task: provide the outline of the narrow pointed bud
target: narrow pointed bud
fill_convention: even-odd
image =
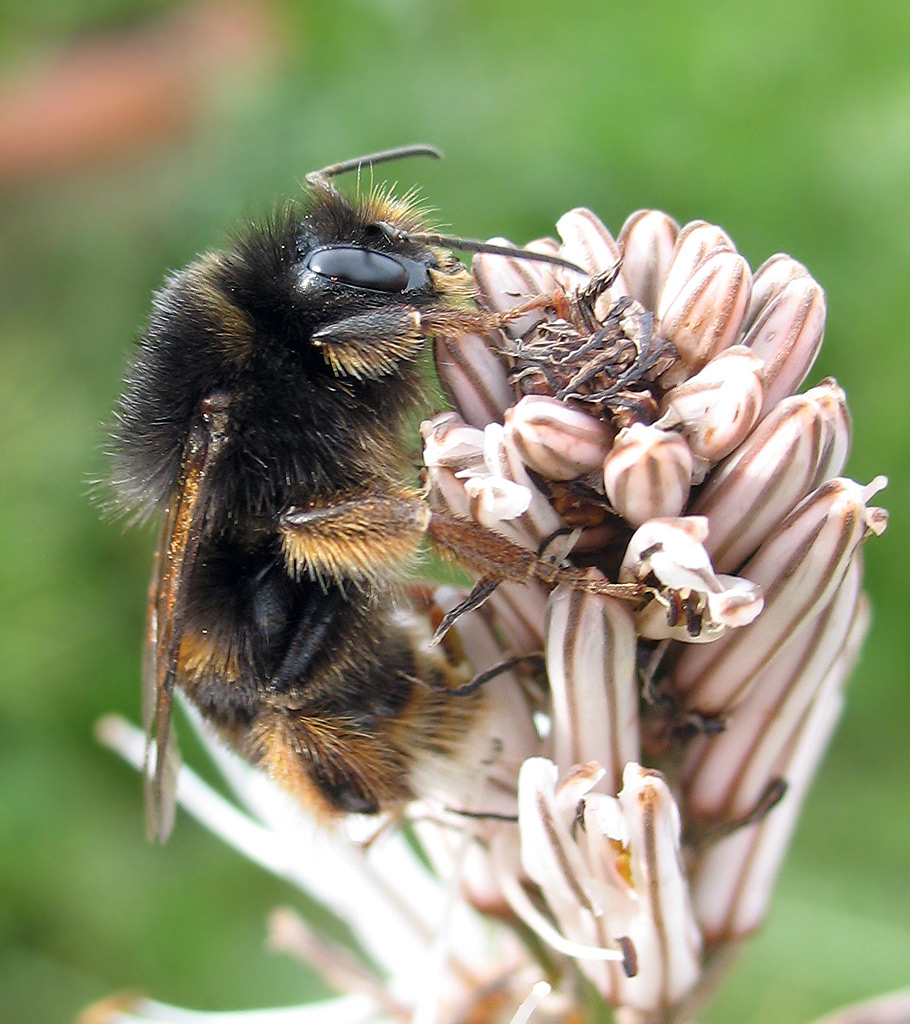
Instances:
[[[503,362],[491,348],[489,340],[478,334],[463,334],[456,339],[437,337],[434,346],[437,373],[442,387],[453,406],[459,411],[467,423],[480,427],[491,421],[501,420],[505,410],[513,403],[514,397]]]
[[[749,308],[744,324],[744,331],[751,329],[761,309],[765,307],[772,297],[783,289],[790,282],[799,278],[811,278],[811,274],[805,266],[788,254],[778,253],[768,258],[755,272],[753,280],[753,290]]]
[[[843,581],[861,543],[871,533],[880,534],[886,526],[886,515],[882,509],[867,507],[867,501],[885,485],[885,478],[877,478],[867,488],[841,477],[827,482],[801,503],[779,526],[742,570],[744,576],[762,587],[766,601],[763,613],[749,629],[731,633],[710,646],[685,649],[672,674],[673,686],[689,708],[710,716],[730,711],[745,698],[773,656],[795,638],[831,600]]]
[[[826,378],[815,388],[810,389],[806,394],[812,396],[819,405],[825,422],[828,435],[828,444],[820,459],[814,482],[816,486],[827,480],[841,475],[847,463],[852,441],[852,423],[845,393],[834,378]]]
[[[783,799],[758,821],[702,848],[689,870],[695,911],[707,942],[711,944],[739,939],[754,931],[763,921],[774,885],[807,792],[839,718],[843,702],[843,686],[852,669],[869,621],[868,605],[862,601],[841,654],[830,670],[802,720],[781,769],[781,776],[788,786]]]
[[[760,588],[750,581],[731,576],[716,576],[703,544],[707,531],[707,521],[702,517],[683,517],[675,519],[652,519],[635,532],[628,546],[619,571],[619,582],[643,582],[649,587],[650,599],[634,613],[638,634],[647,639],[674,639],[689,643],[707,643],[714,641],[729,629],[748,625],[760,614],[763,604]]]
[[[693,513],[707,516],[710,524],[706,547],[716,568],[723,572],[733,571],[745,561],[789,512],[826,477],[842,472],[849,449],[850,431],[844,393],[834,381],[828,380],[805,394],[786,399],[766,417],[740,447],[714,471],[692,508]]]
[[[764,396],[761,373],[763,365],[762,360],[744,346],[733,346],[711,359],[701,371],[669,392],[661,403],[662,416],[656,425],[666,430],[679,426],[694,456],[712,465],[731,453],[747,436],[758,419]]]
[[[496,254],[478,253],[473,257],[472,266],[476,298],[483,307],[494,312],[502,312],[524,303],[536,296],[552,292],[557,284],[551,268],[544,263]],[[508,333],[514,338],[525,334],[544,318],[543,311],[534,311],[509,324]],[[489,240],[494,244],[509,246],[513,245],[508,239],[497,237]]]
[[[760,270],[753,285],[761,287],[762,303],[753,302],[749,312],[750,323],[742,342],[764,360],[765,413],[787,396],[794,393],[810,371],[822,344],[826,317],[826,300],[824,290],[805,270],[803,266],[787,256],[767,262]],[[763,273],[771,279],[770,283],[759,279]]]
[[[523,398],[506,412],[505,425],[506,433],[526,465],[534,471],[551,480],[564,481],[590,474],[600,468],[609,450],[613,435],[611,430],[605,422],[554,398],[530,395]]]
[[[604,463],[604,483],[607,496],[616,511],[631,524],[636,527],[653,518],[675,517],[681,513],[688,499],[693,468],[692,455],[685,441],[679,434],[636,422],[619,433]]]
[[[655,310],[675,251],[676,240],[680,230],[678,223],[666,214],[655,210],[641,210],[629,216],[622,228],[617,240],[623,255],[623,273],[631,295],[642,303],[646,309]]]
[[[628,605],[615,599],[582,593],[560,585],[552,594],[548,604],[546,624],[546,665],[552,700],[552,739],[555,759],[561,774],[566,774],[574,765],[597,761],[606,771],[603,787],[608,794],[619,792],[624,764],[639,759],[638,693],[635,625]],[[594,570],[589,571],[599,578],[604,578]]]
[[[859,602],[862,573],[860,556],[856,557],[835,596],[798,637],[771,658],[745,700],[731,712],[722,733],[697,739],[687,753],[681,773],[688,811],[700,821],[733,822],[744,820],[755,811],[774,779],[783,777],[786,761],[807,711],[844,648]]]
[[[682,871],[679,812],[663,776],[658,772],[630,763],[625,770],[619,799],[628,827],[629,868],[633,888],[640,902],[639,919],[630,931],[630,938],[636,950],[641,968],[635,978],[623,979],[622,1004],[645,1010],[665,1010],[679,1002],[690,990],[700,976],[702,939],[694,917],[688,882]]]
[[[685,225],[678,233],[664,284],[657,303],[653,308],[660,318],[695,274],[698,268],[708,256],[718,252],[726,252],[735,253],[735,248],[729,236],[721,228],[703,221],[694,221]]]
[[[595,214],[584,208],[576,208],[563,215],[557,222],[557,230],[563,242],[560,253],[565,258],[585,269],[592,276],[606,270],[622,259],[621,249],[609,231]],[[601,295],[595,307],[598,315],[605,319],[611,305],[620,296],[629,294],[623,271],[621,270],[610,289]],[[558,268],[555,275],[573,288],[579,284],[578,275]]]
[[[752,278],[748,262],[738,253],[721,250],[708,255],[699,265],[671,302],[665,303],[662,296],[659,312],[659,333],[675,346],[679,359],[661,378],[662,383],[673,385],[700,369],[715,355],[733,344],[738,335],[748,307]]]

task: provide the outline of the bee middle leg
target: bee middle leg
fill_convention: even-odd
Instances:
[[[415,561],[425,537],[444,553],[481,580],[469,600],[469,609],[480,605],[502,581],[527,582],[534,579],[555,585],[564,584],[581,591],[638,602],[643,595],[640,584],[619,584],[590,576],[585,570],[557,565],[470,520],[444,510],[431,509],[419,491],[403,490],[356,498],[329,496],[304,508],[294,507],[283,513],[279,525],[286,561],[296,574],[308,573],[314,578],[336,582],[341,585],[349,581],[362,588],[384,588],[389,582],[403,578]],[[446,629],[454,620],[447,617]]]

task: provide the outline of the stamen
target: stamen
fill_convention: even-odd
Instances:
[[[553,986],[543,980],[533,984],[531,991],[519,1007],[509,1024],[526,1024],[541,1004],[550,994]]]

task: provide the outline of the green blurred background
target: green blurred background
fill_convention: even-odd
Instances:
[[[166,849],[145,844],[137,775],[92,741],[95,719],[112,709],[136,718],[143,599],[154,536],[101,521],[88,482],[103,473],[103,430],[130,345],[163,273],[225,238],[225,228],[297,189],[305,171],[344,157],[419,139],[441,146],[445,162],[404,164],[390,171],[407,185],[417,182],[451,228],[470,236],[506,235],[518,242],[552,231],[552,222],[572,205],[591,205],[615,231],[634,208],[656,205],[681,220],[702,217],[722,224],[755,266],[780,249],[804,261],[828,290],[830,329],[813,381],[834,373],[848,390],[857,432],[849,471],[860,480],[890,474],[891,529],[868,547],[868,582],[877,615],[840,730],[809,803],[768,922],[707,1017],[711,1022],[796,1022],[908,981],[910,958],[906,560],[909,473],[906,444],[910,239],[910,13],[906,1],[874,4],[773,0],[760,4],[639,4],[404,0],[179,4],[150,0],[5,0],[0,13],[0,442],[3,494],[0,512],[0,1018],[13,1022],[69,1021],[85,1003],[131,987],[183,1005],[223,1009],[302,1001],[317,991],[311,974],[263,948],[265,911],[293,895],[183,817]]]

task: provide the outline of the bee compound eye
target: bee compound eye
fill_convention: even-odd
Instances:
[[[410,277],[409,269],[393,257],[372,250],[350,246],[336,246],[317,250],[308,259],[306,265],[309,271],[334,282],[354,287],[390,293],[400,293],[408,288]]]

